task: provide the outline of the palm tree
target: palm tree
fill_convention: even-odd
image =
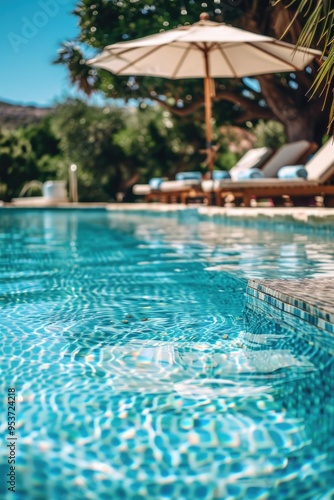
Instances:
[[[334,26],[334,9],[332,0],[292,0],[292,4],[297,8],[294,16],[286,31],[290,29],[292,24],[296,21],[298,17],[303,17],[306,19],[296,44],[296,47],[301,46],[309,47],[314,46],[321,47],[323,59],[324,59],[318,70],[317,75],[309,91],[312,97],[317,94],[324,95],[324,106],[327,100],[331,100],[330,106],[328,128],[328,135],[330,131],[334,132],[332,128],[334,123]],[[279,3],[285,0],[278,0]]]
[[[96,71],[94,70],[85,63],[85,59],[79,46],[74,42],[70,41],[62,43],[60,48],[58,51],[58,57],[52,62],[55,64],[65,64],[68,69],[71,83],[77,85],[78,89],[83,91],[89,97],[94,91],[97,85],[98,76]]]

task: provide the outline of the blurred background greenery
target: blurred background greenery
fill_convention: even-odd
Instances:
[[[206,155],[199,153],[204,141],[204,133],[202,124],[196,124],[191,116],[182,119],[161,108],[157,105],[143,108],[129,107],[92,106],[79,99],[72,99],[59,104],[37,123],[14,127],[3,127],[0,133],[0,198],[7,201],[16,196],[27,182],[35,179],[43,182],[47,180],[66,179],[69,165],[76,162],[78,169],[79,192],[81,201],[108,201],[116,199],[116,194],[120,192],[125,193],[126,199],[131,200],[131,186],[137,182],[147,182],[150,178],[164,176],[173,178],[179,170],[205,170],[203,163]],[[265,124],[260,121],[257,126],[247,130],[232,126],[216,127],[215,136],[220,146],[216,164],[217,169],[229,169],[246,150],[255,145],[274,144],[278,146],[284,139],[284,130],[275,122]]]
[[[172,80],[144,77],[120,77],[103,70],[97,70],[86,65],[86,59],[108,44],[142,36],[197,21],[202,11],[207,11],[212,20],[227,22],[239,27],[279,38],[289,25],[283,40],[296,44],[307,22],[303,12],[297,12],[298,4],[289,1],[271,2],[267,0],[211,0],[204,3],[196,0],[80,0],[72,14],[77,17],[80,30],[77,39],[63,41],[53,63],[65,65],[71,82],[82,92],[82,98],[65,100],[32,120],[27,120],[24,113],[14,121],[2,119],[0,102],[0,199],[7,201],[17,196],[26,182],[33,180],[67,179],[69,165],[74,162],[78,167],[79,193],[80,201],[115,201],[118,193],[123,193],[125,200],[132,200],[131,187],[136,182],[146,182],[152,177],[174,177],[176,172],[184,170],[205,170],[205,154],[200,153],[205,143],[203,108],[203,82],[199,80]],[[321,87],[311,99],[306,94],[317,76],[320,61],[315,61],[303,72],[260,76],[255,79],[217,79],[214,107],[214,141],[219,147],[215,168],[228,170],[250,147],[266,145],[275,149],[286,141],[305,139],[322,144],[328,122],[330,101],[322,111]],[[90,105],[88,97],[93,94],[100,96],[102,105]]]

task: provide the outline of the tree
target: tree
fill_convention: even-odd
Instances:
[[[14,131],[4,131],[0,132],[0,195],[1,199],[8,201],[17,196],[26,183],[30,181],[37,180],[43,182],[47,180],[61,178],[63,177],[62,162],[62,158],[57,139],[53,135],[50,129],[50,123],[49,118],[45,118],[40,123],[20,128]]]
[[[0,131],[0,198],[6,201],[18,196],[21,190],[28,182],[35,181],[44,182],[48,180],[67,179],[69,164],[76,163],[78,167],[79,193],[80,201],[108,201],[117,199],[118,194],[130,196],[130,187],[140,179],[145,182],[153,177],[174,176],[180,169],[200,170],[203,158],[198,151],[203,143],[203,128],[196,125],[190,116],[182,120],[157,106],[147,106],[144,102],[139,108],[131,106],[124,108],[107,106],[103,107],[91,106],[79,99],[69,99],[57,107],[39,123],[12,131]],[[227,146],[222,142],[220,158],[224,157],[225,168],[234,163],[239,155],[227,151]]]
[[[87,93],[97,90],[102,91],[106,97],[122,98],[127,101],[133,98],[143,102],[148,99],[155,101],[175,115],[184,117],[197,110],[203,105],[202,80],[180,80],[176,81],[154,78],[130,78],[113,75],[106,71],[89,68],[85,63],[87,47],[101,50],[104,46],[118,41],[136,38],[183,24],[197,21],[204,4],[194,0],[138,0],[134,2],[130,0],[96,0],[92,6],[91,0],[80,0],[74,12],[79,21],[80,32],[77,40],[64,43],[55,62],[65,64],[69,69],[71,81]],[[311,100],[305,95],[314,81],[320,63],[316,61],[303,71],[296,73],[260,76],[255,79],[242,79],[236,80],[218,79],[216,83],[217,91],[214,114],[221,123],[226,120],[242,124],[246,122],[274,118],[283,124],[288,141],[302,139],[315,140],[320,143],[325,132],[328,113],[322,113],[320,100],[315,95]],[[296,19],[284,36],[285,41],[296,44],[306,20],[296,13],[296,8],[287,0],[282,0],[278,3],[271,3],[267,0],[208,0],[205,9],[209,12],[211,19],[233,23],[233,25],[279,38],[293,19]]]
[[[63,103],[57,106],[53,113],[52,120],[52,129],[60,144],[61,149],[68,165],[75,163],[78,167],[79,192],[81,201],[89,201],[93,200],[108,201],[118,188],[116,184],[112,190],[111,185],[115,184],[115,178],[119,184],[123,181],[123,177],[118,171],[123,152],[114,142],[114,135],[123,127],[121,113],[110,113],[108,108],[103,109],[88,105],[79,99],[69,99]]]
[[[125,195],[137,180],[147,181],[152,177],[172,176],[185,165],[196,170],[203,159],[197,152],[202,142],[202,131],[189,119],[181,123],[168,112],[155,107],[148,106],[143,103],[140,109],[128,106],[124,108],[105,106],[104,108],[88,105],[83,101],[70,99],[55,108],[52,118],[52,129],[59,142],[61,150],[66,160],[67,166],[74,162],[78,167],[80,200],[85,201],[108,201],[117,199],[119,193]]]

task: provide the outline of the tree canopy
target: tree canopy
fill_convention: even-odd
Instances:
[[[121,98],[127,101],[134,98],[140,103],[148,99],[159,102],[164,108],[179,116],[186,116],[199,110],[203,104],[202,80],[172,80],[144,77],[120,77],[103,70],[97,70],[88,66],[86,62],[87,54],[91,55],[92,49],[101,50],[104,46],[119,41],[132,39],[197,21],[202,11],[207,11],[213,21],[226,22],[242,28],[280,38],[284,32],[283,40],[296,44],[307,20],[302,15],[297,13],[296,6],[288,0],[282,0],[276,3],[265,0],[209,0],[202,2],[195,0],[97,0],[93,3],[89,0],[80,0],[73,13],[78,19],[80,31],[77,39],[65,42],[61,45],[56,62],[67,65],[72,82],[88,94],[98,90],[103,92],[106,97]],[[274,118],[284,125],[287,137],[291,141],[301,139],[315,140],[320,143],[326,129],[328,114],[321,112],[322,102],[318,99],[319,91],[310,99],[306,94],[315,80],[320,64],[315,61],[304,71],[274,75],[262,75],[254,79],[216,79],[216,100],[214,106],[214,115],[220,125],[227,121],[242,124],[260,119]],[[203,119],[201,114],[194,114],[194,120]]]
[[[142,110],[131,107],[119,108],[107,106],[103,108],[90,106],[80,100],[67,100],[55,110],[53,120],[53,130],[60,141],[60,145],[68,164],[75,162],[79,168],[79,191],[86,201],[95,200],[106,201],[116,198],[118,192],[124,193],[136,182],[140,179],[145,181],[154,176],[174,175],[183,164],[193,165],[196,161],[200,163],[199,154],[194,154],[201,142],[200,130],[191,123],[183,124],[183,128],[178,127],[166,112],[148,107]],[[193,137],[191,141],[183,139],[185,134]]]
[[[38,180],[42,182],[51,179],[63,178],[64,174],[64,168],[63,159],[58,140],[51,131],[50,118],[46,118],[39,123],[20,128],[14,131],[0,130],[0,198],[6,201],[18,196],[20,191],[28,181]]]

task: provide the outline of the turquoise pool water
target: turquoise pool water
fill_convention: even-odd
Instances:
[[[8,473],[7,422],[1,418],[0,475],[0,498],[17,499],[161,500],[234,499],[334,499],[334,357],[272,319],[245,315],[245,293],[247,278],[308,277],[334,274],[334,240],[295,232],[279,233],[199,222],[191,211],[177,218],[147,217],[91,211],[1,211],[0,222],[1,389],[1,415],[7,416],[7,388],[16,388],[16,494],[9,492],[4,479]]]

